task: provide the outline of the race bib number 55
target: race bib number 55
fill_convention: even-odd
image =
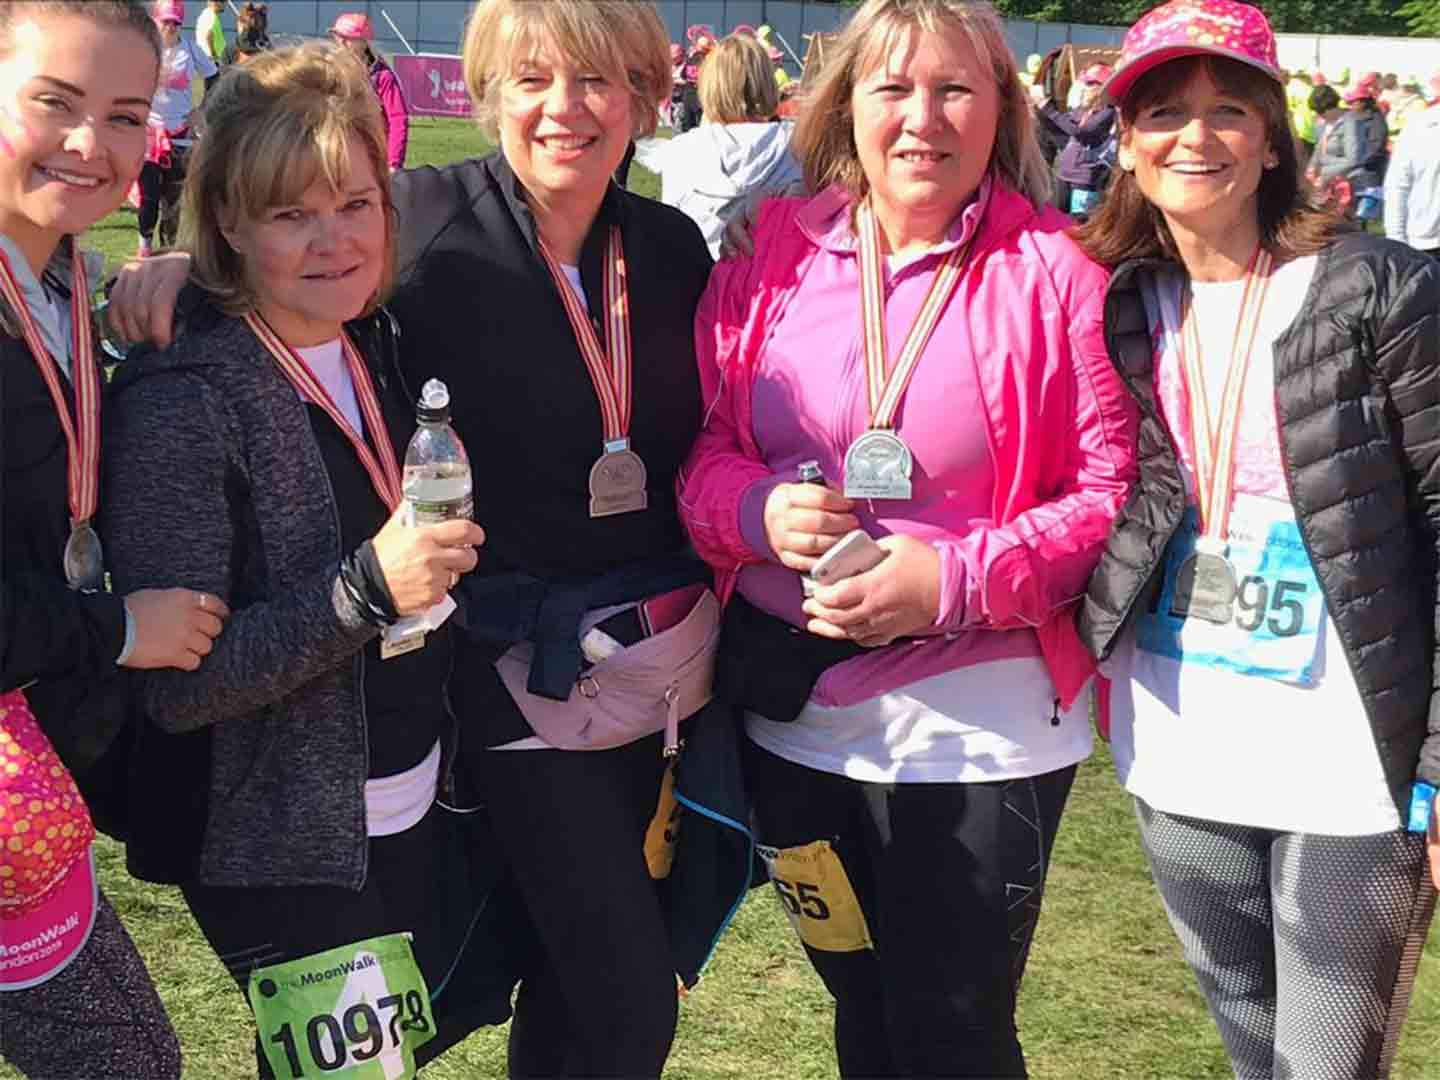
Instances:
[[[792,925],[804,943],[819,951],[850,952],[871,948],[872,942],[863,911],[838,855],[827,840],[819,840],[803,846],[781,849],[757,845],[757,852],[765,864],[773,885]]]
[[[261,1046],[277,1079],[287,1080],[325,1076],[342,1076],[350,1080],[396,1080],[415,1076],[414,1051],[436,1035],[427,986],[413,956],[408,934],[392,934],[365,940],[252,972],[247,993],[257,1023]]]

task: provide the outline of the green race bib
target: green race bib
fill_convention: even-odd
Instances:
[[[264,1052],[277,1078],[295,1080],[307,1077],[342,1076],[349,1080],[394,1080],[415,1076],[414,1051],[435,1036],[435,1023],[426,984],[413,955],[409,934],[397,933],[368,939],[252,972],[247,990]]]

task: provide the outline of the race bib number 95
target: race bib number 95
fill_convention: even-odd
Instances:
[[[819,951],[850,952],[871,948],[872,942],[862,909],[838,855],[827,840],[819,840],[803,846],[781,849],[757,845],[757,852],[765,864],[773,885],[792,925],[804,943]]]
[[[1227,580],[1222,589],[1208,581],[1203,611],[1185,593],[1194,583],[1187,571],[1196,557],[1196,517],[1192,507],[1168,548],[1163,584],[1155,605],[1136,620],[1137,645],[1147,651],[1193,664],[1310,687],[1320,682],[1320,637],[1325,618],[1324,597],[1292,512],[1285,502],[1237,494],[1232,505],[1227,541]]]
[[[247,991],[264,1053],[277,1078],[293,1080],[309,1077],[342,1076],[350,1080],[396,1080],[415,1076],[414,1051],[436,1035],[427,986],[414,958],[408,934],[392,934],[366,940],[252,972]]]

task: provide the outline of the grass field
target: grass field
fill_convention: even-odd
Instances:
[[[1047,1080],[1222,1077],[1230,1075],[1216,1035],[1163,914],[1141,858],[1130,804],[1116,784],[1104,751],[1082,767],[1057,843],[1046,903],[1023,990],[1019,1025],[1034,1076]],[[682,1003],[680,1026],[667,1075],[674,1078],[809,1078],[835,1075],[828,997],[810,970],[769,891],[751,893],[697,989]],[[197,931],[177,891],[140,884],[124,875],[122,851],[106,841],[100,848],[102,880],[144,954],[182,1039],[188,1079],[223,1080],[253,1075],[251,1027],[240,997]],[[1396,1076],[1409,1080],[1440,1074],[1440,934],[1432,934]],[[504,1076],[504,1030],[480,1031],[426,1070],[425,1075],[442,1080]],[[467,125],[452,121],[419,121],[412,136],[411,162],[444,162],[484,149],[483,140]],[[127,211],[114,215],[95,230],[89,241],[115,260],[134,251],[134,215]],[[655,179],[636,167],[632,187],[654,195]],[[15,1076],[0,1064],[0,1078]]]

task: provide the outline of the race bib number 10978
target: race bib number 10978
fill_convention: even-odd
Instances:
[[[436,1035],[428,991],[406,934],[393,934],[369,939],[252,972],[247,992],[258,1028],[261,1046],[276,1077],[285,1080],[327,1076],[358,1080],[397,1080],[415,1076],[414,1051]]]

